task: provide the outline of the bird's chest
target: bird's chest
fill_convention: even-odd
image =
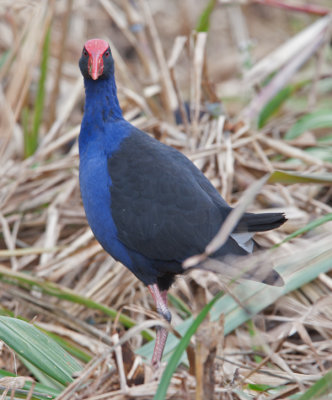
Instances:
[[[121,244],[118,239],[117,229],[111,211],[111,195],[110,188],[112,183],[107,168],[107,157],[100,152],[94,156],[81,156],[79,173],[80,187],[83,204],[88,222],[95,236],[105,250],[111,254],[114,258],[119,260],[126,265],[130,264],[130,260],[128,259],[128,255]]]
[[[82,157],[80,161],[79,175],[81,195],[85,211],[89,224],[98,240],[102,237],[107,228],[109,235],[115,234],[115,227],[110,210],[111,200],[110,189],[111,181],[107,171],[107,159],[99,154],[93,157]]]

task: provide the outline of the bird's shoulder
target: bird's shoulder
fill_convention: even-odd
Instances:
[[[199,169],[182,153],[176,149],[163,143],[144,132],[131,126],[130,133],[123,138],[117,150],[108,156],[108,161],[109,173],[115,181],[123,180],[124,176],[133,178],[134,179],[145,180],[149,179],[146,185],[159,183],[166,185],[171,182],[174,189],[177,185],[183,187],[191,187],[197,194],[201,191],[208,194],[215,201],[228,207],[227,203],[222,199],[220,195],[211,183]]]
[[[151,165],[151,162],[155,162],[162,165],[165,161],[172,162],[169,166],[180,167],[186,162],[186,157],[181,153],[175,149],[160,142],[145,132],[130,125],[126,127],[128,134],[124,135],[117,151],[113,155],[115,160],[119,161],[124,160],[128,161],[128,159],[132,160],[136,163]]]
[[[133,128],[131,133],[123,139],[118,149],[108,157],[108,171],[112,181],[113,191],[123,196],[130,195],[132,200],[136,198],[141,200],[164,203],[169,199],[169,207],[176,206],[182,208],[187,208],[197,203],[208,206],[211,201],[222,203],[223,199],[205,176],[187,157],[177,150],[160,142],[139,129]]]

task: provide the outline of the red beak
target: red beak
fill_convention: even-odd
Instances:
[[[103,55],[98,52],[90,54],[88,68],[89,73],[93,80],[96,80],[102,75],[103,71],[103,60],[102,56]]]
[[[103,73],[104,64],[103,63],[103,53],[107,50],[109,46],[107,42],[101,39],[91,39],[85,43],[85,48],[89,55],[88,66],[88,70],[89,74],[93,80],[97,80]]]

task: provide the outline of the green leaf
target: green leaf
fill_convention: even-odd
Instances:
[[[287,140],[291,140],[296,138],[306,131],[310,131],[315,129],[322,128],[332,127],[332,115],[331,110],[318,110],[308,114],[298,120],[286,133],[284,139]]]
[[[39,330],[34,326],[24,321],[15,318],[0,316],[0,339],[3,341],[18,354],[46,374],[64,386],[73,381],[72,375],[78,372],[82,369],[81,365],[55,342],[50,338]]]
[[[274,387],[270,385],[260,384],[249,384],[247,385],[248,389],[260,392],[265,392],[271,389],[274,389]]]
[[[277,113],[283,103],[293,94],[295,90],[295,86],[293,85],[289,85],[278,92],[263,108],[258,117],[258,128],[262,128],[266,123],[270,117]]]
[[[207,5],[206,7],[200,16],[199,20],[196,27],[196,31],[199,32],[207,32],[209,31],[210,23],[210,17],[214,8],[216,4],[216,0],[210,0]]]
[[[324,147],[317,147],[319,146],[307,148],[304,150],[312,156],[323,161],[327,161],[332,163],[332,148],[330,145],[326,145],[325,143]]]
[[[60,336],[54,333],[41,328],[37,325],[35,325],[39,330],[43,332],[49,336],[59,344],[64,349],[79,360],[88,363],[92,357],[86,352],[82,350],[77,346],[74,345]],[[28,322],[28,320],[19,315],[15,315],[12,311],[7,309],[0,304],[0,315],[12,317]]]
[[[270,176],[267,182],[270,183],[280,183],[287,184],[304,183],[327,184],[332,184],[332,175],[325,173],[313,174],[305,173],[305,174],[293,172],[279,171],[274,171]]]
[[[331,144],[332,142],[332,133],[330,134],[328,134],[323,137],[317,139],[318,143],[321,145]]]
[[[303,394],[297,399],[300,400],[304,400],[319,399],[323,398],[324,395],[331,392],[332,390],[332,370],[328,372],[312,386]]]
[[[159,400],[164,399],[167,393],[167,390],[173,374],[180,360],[182,355],[185,351],[189,343],[191,338],[205,318],[213,306],[223,293],[220,292],[205,306],[195,319],[185,334],[180,341],[175,350],[163,374],[159,385],[156,393],[153,400]]]
[[[56,390],[62,391],[64,386],[60,383],[53,379],[48,375],[31,363],[26,359],[20,356],[18,356],[21,362],[35,379],[37,381],[41,384],[48,387],[52,388]]]
[[[50,337],[61,346],[65,350],[76,358],[86,363],[88,363],[91,359],[92,358],[89,354],[82,350],[78,347],[73,345],[73,344],[54,333],[46,331],[45,330],[38,327],[37,328],[39,329],[49,336]]]

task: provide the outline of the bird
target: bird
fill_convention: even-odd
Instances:
[[[167,304],[167,292],[177,275],[184,273],[183,262],[189,257],[202,253],[207,245],[214,237],[232,209],[202,172],[180,151],[159,141],[131,124],[124,119],[118,99],[114,71],[114,60],[108,42],[102,39],[90,39],[84,45],[79,63],[85,86],[85,103],[79,138],[79,178],[81,197],[87,220],[95,237],[107,253],[120,262],[147,286],[154,300],[157,312],[166,322],[171,323],[171,314]],[[255,244],[252,234],[277,228],[287,220],[284,213],[244,213],[240,221],[223,246],[209,257],[221,260],[228,255],[244,256],[252,252]],[[164,326],[157,326],[155,346],[151,362],[156,369],[160,366],[168,332]],[[273,269],[264,282],[270,284],[280,275]]]

